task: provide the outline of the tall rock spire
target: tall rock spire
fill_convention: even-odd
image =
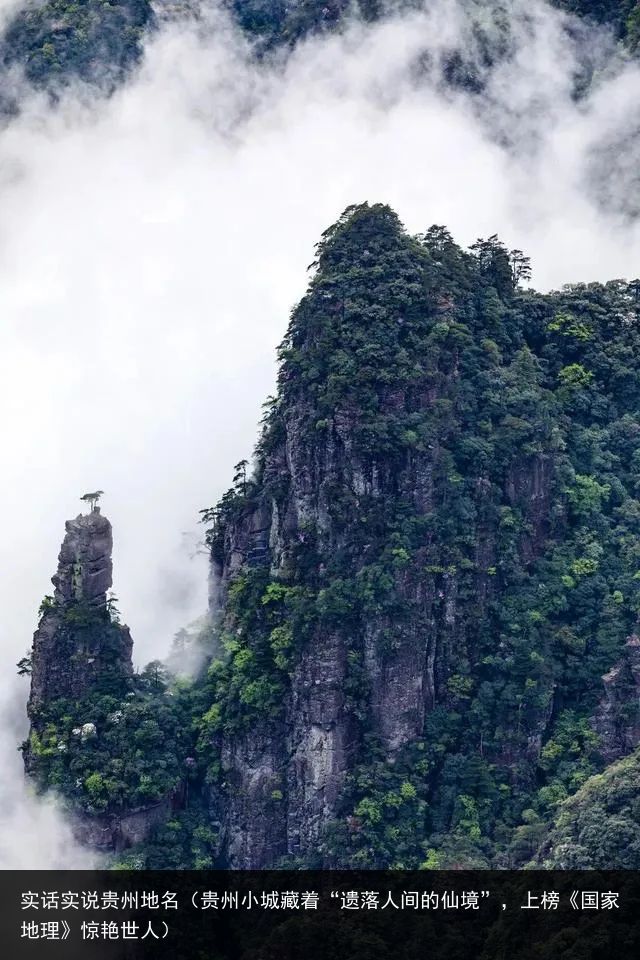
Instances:
[[[54,576],[54,594],[44,599],[31,653],[31,689],[28,707],[30,734],[22,746],[25,770],[38,790],[54,790],[63,798],[76,839],[96,849],[118,851],[145,841],[154,825],[167,819],[181,801],[186,747],[178,746],[180,716],[165,705],[165,688],[156,671],[155,679],[132,675],[132,641],[128,627],[121,624],[108,592],[112,583],[112,526],[95,505],[96,493],[80,498],[91,504],[90,512],[68,521]]]
[[[59,555],[57,571],[51,579],[55,589],[53,597],[45,598],[41,608],[41,618],[33,639],[31,691],[28,708],[32,726],[37,728],[40,711],[48,702],[65,697],[80,698],[93,690],[121,691],[132,671],[132,641],[128,627],[115,622],[109,609],[107,593],[112,584],[112,529],[109,521],[95,506],[90,513],[65,522],[66,532]]]
[[[104,606],[106,602],[106,594],[112,585],[112,553],[113,545],[111,524],[107,518],[101,515],[100,508],[96,506],[88,515],[79,515],[65,524],[66,533],[61,548],[58,560],[58,569],[52,578],[55,589],[54,599],[59,603],[66,604],[77,602],[97,606]]]

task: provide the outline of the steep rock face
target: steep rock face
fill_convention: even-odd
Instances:
[[[240,868],[248,868],[257,863],[273,863],[281,855],[286,843],[286,827],[279,806],[280,802],[273,794],[282,786],[282,758],[286,751],[285,738],[270,732],[264,735],[257,731],[250,736],[234,738],[223,745],[222,761],[227,777],[225,794],[214,793],[212,807],[216,819],[223,813],[225,823],[224,840],[228,860]]]
[[[606,761],[610,763],[632,752],[640,743],[640,638],[635,634],[628,638],[622,652],[624,656],[603,676],[604,694],[594,718],[594,727],[601,737],[602,751]]]
[[[105,606],[107,591],[112,587],[112,555],[113,543],[111,525],[107,518],[101,515],[100,508],[96,506],[88,515],[79,515],[65,524],[66,533],[58,559],[58,571],[51,579],[56,591],[54,598],[59,603],[82,602],[97,606]]]
[[[97,851],[106,853],[113,852],[117,853],[143,842],[149,837],[155,827],[165,822],[178,805],[178,795],[171,793],[156,802],[122,812],[88,817],[73,816],[72,825],[74,836],[77,841]]]
[[[110,521],[96,508],[87,515],[81,515],[66,523],[66,534],[60,551],[57,570],[52,579],[55,589],[53,599],[45,600],[40,621],[33,640],[31,688],[28,709],[32,722],[37,728],[39,711],[49,702],[61,698],[80,699],[108,677],[120,676],[123,680],[132,674],[132,641],[128,627],[112,622],[107,609],[107,591],[112,587],[112,533]]]

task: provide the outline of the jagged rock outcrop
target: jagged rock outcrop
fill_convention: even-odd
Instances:
[[[31,685],[28,712],[32,723],[37,729],[40,710],[48,702],[61,698],[80,699],[106,680],[120,677],[123,681],[132,674],[132,640],[128,627],[112,621],[108,611],[107,594],[112,585],[112,529],[109,521],[96,506],[90,513],[66,522],[66,534],[60,550],[57,570],[52,579],[55,590],[53,598],[46,598],[42,606],[42,615],[33,639]]]

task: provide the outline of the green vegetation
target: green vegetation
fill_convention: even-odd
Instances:
[[[28,753],[29,771],[39,789],[54,789],[66,798],[72,809],[92,814],[121,812],[155,802],[178,788],[186,775],[185,762],[190,742],[191,706],[189,689],[168,685],[159,664],[152,664],[131,681],[131,688],[123,699],[97,692],[76,701],[60,699],[50,704],[38,716],[38,732],[32,731],[30,740],[22,746]]]
[[[282,715],[289,671],[296,653],[305,638],[309,637],[315,614],[314,595],[304,588],[271,581],[265,569],[254,569],[241,574],[235,578],[229,590],[225,626],[221,636],[222,657],[214,660],[208,670],[208,686],[214,703],[202,718],[202,735],[205,740],[218,731],[233,733],[250,728],[256,722],[275,721]]]
[[[28,79],[34,84],[55,87],[72,77],[98,84],[111,92],[140,58],[143,32],[153,24],[152,7],[147,0],[48,0],[43,3],[25,5],[9,23],[2,40],[2,60],[7,65],[18,64],[22,66]]]
[[[7,27],[1,42],[1,58],[5,65],[19,65],[33,84],[55,90],[71,79],[79,78],[111,92],[140,60],[145,34],[156,29],[156,17],[150,0],[47,0],[43,3],[27,4],[16,12]],[[387,6],[379,0],[356,0],[355,4],[340,0],[303,0],[290,4],[277,0],[227,0],[227,6],[238,25],[255,43],[258,56],[267,56],[277,48],[292,46],[310,34],[338,29],[354,12],[367,22],[383,16]],[[640,6],[636,0],[552,0],[552,5],[591,21],[611,26],[617,38],[633,53],[640,43]],[[480,60],[486,68],[510,52],[509,29],[500,4],[487,4],[474,27]],[[481,88],[482,79],[474,60],[453,49],[443,67],[449,82],[475,89]],[[487,13],[491,22],[491,29],[486,30]]]
[[[614,865],[620,869],[637,869],[640,862],[640,754],[636,752],[589,779],[573,797],[561,805],[550,835],[546,840],[538,864],[551,869],[605,869]]]

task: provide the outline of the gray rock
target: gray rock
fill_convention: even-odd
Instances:
[[[112,585],[112,553],[113,545],[111,524],[107,518],[101,515],[100,508],[96,506],[88,515],[79,515],[65,524],[66,534],[60,550],[57,573],[51,578],[55,588],[54,600],[59,603],[85,602],[92,605],[101,606],[106,604],[106,594]]]
[[[145,841],[154,827],[166,821],[177,804],[179,798],[176,792],[172,792],[157,802],[119,813],[90,816],[74,816],[71,821],[72,832],[77,841],[98,851],[111,852],[119,852]]]

